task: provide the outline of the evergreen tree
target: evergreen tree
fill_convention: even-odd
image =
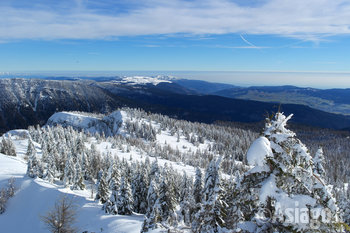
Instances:
[[[202,199],[202,173],[199,167],[197,167],[196,170],[195,180],[193,189],[193,193],[195,204],[200,203]]]
[[[160,221],[165,225],[173,225],[175,222],[176,217],[175,214],[175,205],[176,203],[175,198],[173,193],[169,192],[169,187],[167,183],[165,178],[162,178],[160,185],[159,184],[158,198],[153,208],[153,211],[156,207],[160,217]]]
[[[36,150],[31,138],[30,138],[28,142],[28,146],[26,154],[27,158],[28,156],[27,174],[29,177],[33,178],[38,177],[42,177],[42,170],[41,165],[38,159],[37,158]]]
[[[83,175],[84,179],[90,181],[94,178],[93,177],[91,173],[91,168],[89,154],[88,152],[84,151],[82,155],[82,164],[81,168],[82,166]]]
[[[98,187],[96,195],[95,200],[99,200],[103,205],[108,199],[108,187],[105,178],[105,173],[102,173],[102,177],[101,175],[98,185]]]
[[[119,193],[117,201],[118,214],[123,215],[131,215],[132,213],[132,204],[133,206],[132,196],[129,184],[128,184],[127,180],[122,177],[121,181],[121,185],[119,191]]]
[[[82,190],[85,189],[84,179],[82,173],[81,167],[79,163],[76,163],[75,166],[74,174],[73,183],[71,188],[74,190],[78,190],[78,189]]]
[[[67,159],[65,164],[64,175],[63,182],[66,187],[70,186],[74,182],[75,170],[75,163],[74,163],[72,153],[68,154]]]
[[[272,120],[267,119],[263,135],[254,142],[247,153],[247,158],[249,165],[253,167],[244,174],[237,186],[237,195],[236,204],[238,208],[236,215],[232,217],[241,222],[237,225],[244,230],[249,225],[250,232],[291,232],[302,231],[304,232],[315,231],[313,223],[318,225],[318,230],[322,232],[333,232],[337,231],[336,222],[338,215],[335,200],[332,196],[329,189],[322,180],[316,179],[313,173],[312,159],[306,147],[295,137],[295,133],[285,128],[287,121],[293,116],[286,117],[281,113],[277,113]],[[314,215],[313,210],[320,209],[327,209],[332,211],[332,216],[330,220],[326,222]],[[299,219],[293,220],[287,212],[291,209],[297,212],[298,215],[310,217],[313,222],[304,223]],[[319,188],[322,192],[317,191],[315,187]]]
[[[151,167],[151,168],[149,176],[150,179],[155,179],[158,183],[159,181],[159,175],[160,171],[159,169],[158,162],[157,158],[152,162]]]
[[[151,214],[153,210],[153,208],[158,198],[158,189],[154,180],[151,180],[148,190],[147,195],[147,202],[148,200],[147,207],[146,217],[149,217]]]
[[[314,158],[313,159],[314,168],[313,171],[316,175],[320,176],[320,178],[325,179],[326,177],[325,164],[325,160],[323,152],[323,149],[320,147],[317,151]]]
[[[195,224],[193,224],[192,229],[197,232],[220,232],[225,225],[224,218],[226,217],[225,208],[227,207],[223,197],[224,195],[224,191],[221,184],[220,168],[221,158],[217,159],[213,159],[209,165],[206,171],[204,182],[203,194],[202,199],[202,206],[200,210],[195,217]]]
[[[140,169],[139,171],[135,173],[134,178],[132,181],[132,185],[133,205],[133,209],[135,212],[145,214],[147,210],[147,199],[148,187],[146,175],[144,169]]]
[[[58,157],[56,148],[52,148],[50,153],[46,156],[45,163],[45,176],[44,174],[45,179],[52,183],[54,179],[56,176],[57,170],[58,170],[56,166],[56,158]]]
[[[184,171],[184,173],[183,178],[180,189],[180,211],[182,218],[183,222],[187,225],[190,225],[192,217],[191,216],[194,208],[192,206],[194,202],[192,192],[192,181],[190,177],[189,179]]]
[[[158,206],[154,206],[154,208],[152,208],[152,211],[148,217],[146,216],[142,225],[141,232],[148,232],[149,230],[153,230],[160,227],[160,225],[159,223],[161,220],[159,213]]]
[[[118,214],[118,209],[117,205],[118,197],[118,187],[116,184],[112,186],[112,192],[109,198],[104,204],[103,208],[105,211],[105,213],[114,215]]]
[[[107,177],[107,181],[110,189],[112,189],[115,185],[119,190],[120,182],[120,174],[117,166],[113,159],[112,160],[108,170]]]
[[[7,140],[3,135],[0,145],[0,153],[2,153],[11,156],[17,156],[15,147],[11,139],[11,135],[8,135]]]
[[[37,153],[36,149],[35,148],[34,144],[31,138],[32,137],[29,137],[28,141],[27,152],[26,150],[26,155],[28,158],[32,156],[32,155]]]

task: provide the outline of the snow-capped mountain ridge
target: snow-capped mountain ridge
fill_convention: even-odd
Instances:
[[[123,77],[119,80],[113,81],[116,83],[124,84],[132,86],[135,85],[144,85],[151,84],[155,86],[156,86],[160,83],[172,83],[172,81],[176,79],[175,77],[171,76],[163,76],[160,75],[152,77],[142,76],[125,76]]]

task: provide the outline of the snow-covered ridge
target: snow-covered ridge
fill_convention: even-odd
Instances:
[[[49,118],[46,125],[51,126],[61,125],[64,127],[70,126],[74,129],[91,133],[92,134],[99,133],[99,134],[103,133],[108,136],[117,134],[121,126],[122,122],[122,115],[120,111],[116,111],[102,118],[96,116],[71,112],[60,112],[56,113]]]
[[[157,85],[160,83],[172,83],[172,80],[176,79],[174,78],[176,77],[168,76],[160,76],[161,75],[153,77],[140,76],[124,77],[120,80],[114,82],[123,84],[132,85],[142,85],[151,84],[156,86]]]

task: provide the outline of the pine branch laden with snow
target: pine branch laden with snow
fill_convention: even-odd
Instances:
[[[338,210],[335,199],[332,194],[329,186],[325,185],[323,180],[317,179],[313,172],[313,161],[306,147],[296,138],[295,133],[286,128],[287,121],[291,118],[292,115],[286,117],[281,113],[277,113],[273,120],[267,120],[265,127],[264,134],[253,143],[247,154],[247,158],[251,169],[244,174],[238,185],[236,204],[238,207],[235,218],[239,221],[238,227],[244,231],[253,232],[270,231],[291,232],[295,231],[312,232],[317,228],[316,230],[334,232],[340,230],[337,226],[338,220]],[[323,219],[315,214],[317,210],[330,212],[328,219]]]

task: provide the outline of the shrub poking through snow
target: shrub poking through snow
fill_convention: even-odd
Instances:
[[[4,213],[6,210],[7,203],[9,199],[10,198],[14,196],[16,189],[15,183],[15,179],[14,178],[10,178],[6,187],[2,188],[0,191],[0,214]]]
[[[45,224],[50,232],[55,233],[71,233],[78,232],[78,231],[74,226],[75,222],[76,224],[77,211],[72,199],[68,198],[67,196],[63,196],[56,202],[52,210],[51,210],[44,216],[42,216],[42,220]]]

